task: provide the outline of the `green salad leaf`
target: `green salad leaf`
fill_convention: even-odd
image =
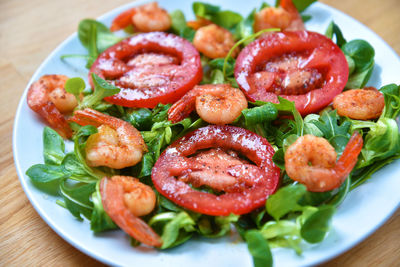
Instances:
[[[44,160],[45,164],[56,165],[60,165],[62,161],[65,156],[65,146],[64,141],[60,135],[55,131],[49,127],[45,127],[43,133],[43,152]]]
[[[92,214],[93,204],[90,198],[95,189],[96,185],[96,182],[90,183],[75,183],[69,184],[65,178],[60,184],[60,193],[63,198],[65,206],[71,213],[73,215],[79,220],[83,220],[82,215],[86,218],[90,220]]]
[[[335,212],[335,207],[327,205],[326,206],[322,206],[315,212],[310,215],[305,221],[301,228],[301,235],[303,239],[310,243],[316,243],[321,242],[324,238],[329,229],[329,225],[332,217]]]
[[[384,95],[385,102],[385,106],[383,111],[381,117],[382,118],[396,119],[399,116],[400,112],[400,86],[395,84],[388,84],[390,85],[383,86],[380,90]]]
[[[26,171],[26,175],[29,176],[32,181],[38,183],[48,183],[60,180],[61,179],[69,176],[69,174],[65,172],[63,166],[58,165],[38,164],[37,164],[32,166]]]
[[[184,15],[182,11],[178,10],[174,11],[170,13],[171,23],[172,21],[171,28],[172,32],[192,42],[195,34],[195,30],[187,26],[187,23]]]
[[[303,12],[305,10],[314,3],[318,1],[316,0],[293,0],[293,3],[297,9],[299,13]],[[276,1],[278,2],[280,0]]]
[[[237,222],[240,216],[233,214],[231,214],[227,216],[208,216],[204,215],[200,217],[197,221],[198,231],[198,233],[206,237],[215,238],[220,237],[225,235],[231,231],[231,224]]]
[[[78,108],[80,109],[87,108],[92,108],[96,109],[96,107],[102,104],[101,101],[106,97],[114,95],[120,92],[120,88],[117,87],[109,83],[94,73],[91,74],[94,87],[94,91],[91,95],[85,96]]]
[[[299,256],[302,252],[300,245],[301,241],[299,225],[296,222],[288,220],[281,220],[279,221],[269,221],[262,227],[260,231],[263,237],[268,241],[271,248],[278,247],[286,247],[294,249]]]
[[[100,53],[109,47],[119,42],[123,39],[115,35],[102,23],[92,19],[84,19],[79,23],[78,30],[78,37],[81,43],[88,51],[88,55],[74,55],[76,54],[69,55],[65,55],[61,56],[61,59],[74,57],[78,57],[85,58],[87,61],[86,68],[90,68]]]
[[[254,33],[253,24],[254,26],[254,17],[257,9],[253,9],[251,13],[244,19],[237,24],[235,31],[235,38],[239,40],[241,39],[245,39],[247,40],[243,43],[245,46],[249,44],[252,40],[248,37],[253,35]]]
[[[241,22],[244,18],[239,14],[233,11],[225,10],[226,11],[220,10],[220,6],[212,5],[207,3],[199,2],[194,2],[192,6],[193,11],[196,16],[210,20],[214,23],[229,30],[234,30],[237,24]]]
[[[349,68],[349,78],[345,88],[351,89],[358,88],[363,88],[371,77],[375,62],[374,63],[375,50],[367,41],[359,39],[353,40],[347,42],[342,33],[339,27],[332,21],[326,30],[325,35],[330,38],[336,37],[336,42],[342,50],[345,55],[348,62]]]
[[[275,220],[279,220],[283,216],[292,211],[302,210],[302,207],[298,204],[299,200],[303,197],[307,190],[305,186],[301,184],[295,185],[289,185],[282,188],[278,190],[275,194],[271,195],[266,203],[266,210]]]
[[[256,267],[266,267],[273,266],[273,260],[271,251],[268,242],[262,235],[259,231],[255,230],[250,230],[245,233],[245,238],[249,251],[252,256],[253,260],[253,266]]]

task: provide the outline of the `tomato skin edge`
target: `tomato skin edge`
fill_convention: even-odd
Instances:
[[[259,136],[252,132],[242,128],[231,126],[224,126],[211,125],[194,131],[184,137],[176,141],[163,152],[153,168],[152,173],[152,177],[153,183],[157,191],[173,202],[187,209],[204,214],[215,216],[226,216],[233,213],[238,215],[248,213],[255,209],[263,206],[268,196],[272,194],[276,191],[279,184],[280,176],[280,169],[273,163],[272,158],[274,151],[272,147],[265,138]],[[200,149],[212,148],[210,147],[220,147],[237,151],[244,155],[264,171],[266,176],[255,185],[241,192],[225,193],[219,196],[212,194],[195,190],[183,182],[178,180],[170,174],[169,170],[174,163],[174,157],[182,156],[188,156]]]

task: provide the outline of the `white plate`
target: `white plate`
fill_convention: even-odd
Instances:
[[[43,162],[42,151],[42,133],[44,125],[25,103],[28,86],[20,101],[15,120],[13,136],[14,159],[21,184],[32,204],[49,226],[68,242],[83,252],[107,264],[115,265],[162,266],[252,266],[252,261],[245,243],[238,240],[236,235],[219,239],[196,238],[176,248],[164,251],[131,247],[127,236],[121,231],[115,231],[94,235],[88,222],[79,222],[66,210],[55,203],[56,198],[45,194],[34,187],[25,173],[31,165]],[[333,218],[332,229],[322,243],[314,245],[305,245],[303,254],[299,257],[291,249],[273,249],[274,262],[276,266],[297,266],[317,264],[330,259],[351,248],[372,233],[386,221],[399,206],[400,198],[398,191],[400,187],[400,166],[398,160],[376,173],[371,180],[350,193]],[[332,8],[317,2],[305,12],[313,17],[306,25],[308,29],[323,33],[332,19],[340,26],[347,40],[359,38],[366,39],[376,50],[376,65],[369,84],[378,87],[390,83],[400,83],[398,72],[400,68],[400,59],[392,49],[378,36],[356,20]],[[79,76],[86,79],[87,73],[83,61],[71,60],[66,63],[59,59],[62,54],[86,54],[85,49],[81,46],[76,33],[66,40],[49,56],[32,77],[30,84],[44,74],[63,74],[73,77]],[[239,12],[246,16],[252,9],[260,4],[257,0],[236,1],[234,6],[230,0],[214,1],[223,8]],[[160,5],[170,11],[180,8],[186,15],[187,19],[193,19],[191,8],[191,1],[175,1],[159,0]],[[130,4],[114,10],[99,18],[100,21],[109,25],[113,17],[134,4]],[[135,2],[136,6],[143,2]]]

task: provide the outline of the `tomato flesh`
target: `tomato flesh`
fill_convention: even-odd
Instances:
[[[278,95],[294,102],[298,111],[303,115],[319,111],[330,103],[336,95],[343,90],[347,82],[349,71],[346,59],[339,47],[326,37],[318,33],[305,31],[298,31],[294,32],[282,32],[270,34],[251,43],[242,50],[237,59],[235,67],[235,77],[238,84],[249,100],[254,101],[258,100],[278,103]]]
[[[94,73],[107,80],[122,89],[118,94],[105,98],[105,100],[114,104],[130,107],[142,107],[153,108],[159,103],[167,104],[175,102],[202,79],[202,70],[200,56],[198,52],[190,42],[178,36],[172,34],[161,32],[153,32],[149,33],[142,33],[126,39],[118,43],[101,53],[90,69],[89,76],[89,80],[92,86],[91,73]],[[140,60],[134,59],[141,56]]]
[[[225,216],[231,213],[238,214],[244,214],[264,205],[267,198],[270,194],[274,193],[278,186],[280,170],[273,162],[272,158],[274,151],[272,147],[265,138],[261,137],[254,133],[242,128],[226,125],[222,126],[210,125],[196,130],[175,142],[164,151],[156,163],[152,171],[152,178],[154,186],[161,194],[175,203],[183,207],[193,211],[205,214],[217,216]],[[256,181],[249,186],[241,190],[226,192],[220,195],[205,192],[194,189],[184,182],[176,179],[177,173],[182,173],[182,170],[191,172],[190,167],[184,163],[188,156],[192,155],[201,150],[210,148],[220,148],[234,151],[245,157],[253,163],[253,167],[257,168],[257,172],[251,172],[260,176]]]

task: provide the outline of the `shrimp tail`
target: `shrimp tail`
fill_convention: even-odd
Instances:
[[[39,115],[46,119],[46,120],[52,128],[64,138],[68,139],[72,137],[72,131],[67,121],[61,113],[60,113],[52,102],[47,102],[39,108],[35,110]]]
[[[356,164],[359,153],[360,153],[363,146],[363,140],[361,136],[358,132],[354,132],[344,150],[343,153],[337,162],[335,168],[336,174],[337,172],[340,177],[342,177],[342,183],[348,175],[352,170]]]
[[[137,8],[132,8],[130,9],[125,11],[118,15],[112,22],[110,29],[112,32],[117,31],[123,29],[132,24],[132,17],[135,13]]]
[[[120,126],[118,122],[115,118],[97,111],[89,108],[85,108],[84,110],[78,110],[73,114],[75,115],[68,120],[76,123],[82,126],[91,125],[98,127],[103,124],[106,124],[115,129],[119,127]]]
[[[281,0],[280,2],[280,6],[287,11],[293,14],[299,13],[298,12],[298,11],[292,0]]]
[[[180,121],[189,116],[189,115],[195,108],[196,95],[191,93],[190,94],[191,90],[189,93],[183,96],[181,99],[174,103],[168,111],[168,120],[172,122],[172,123],[176,123]]]
[[[281,0],[280,5],[280,6],[291,14],[292,18],[292,22],[288,29],[285,30],[303,30],[305,29],[303,21],[300,14],[297,9],[292,0]]]

